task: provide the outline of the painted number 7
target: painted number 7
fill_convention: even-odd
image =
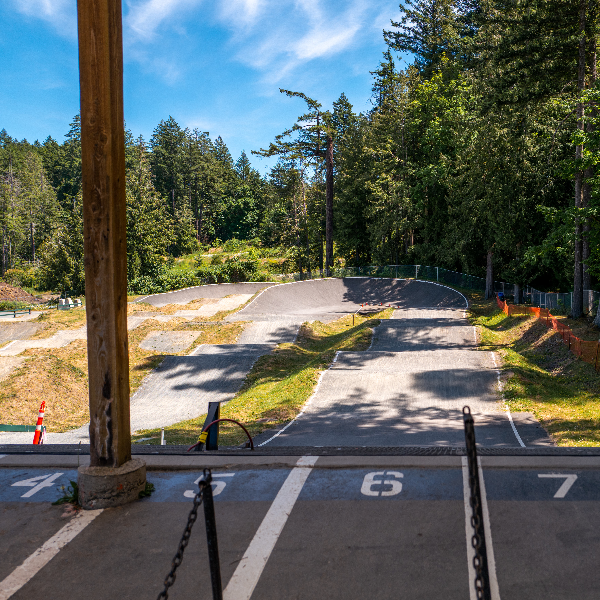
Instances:
[[[364,479],[361,488],[361,494],[368,496],[393,496],[399,494],[402,489],[402,482],[398,480],[403,477],[403,473],[392,471],[372,472],[367,474]],[[382,486],[384,487],[391,486],[392,489],[382,490]],[[385,477],[385,479],[375,479],[375,477]]]
[[[564,481],[558,489],[553,498],[564,498],[574,483],[577,479],[577,474],[538,474],[538,478],[564,478]]]

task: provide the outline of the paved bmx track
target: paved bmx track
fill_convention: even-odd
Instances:
[[[270,282],[264,283],[246,283],[224,284],[216,284],[197,286],[175,291],[147,296],[137,299],[136,302],[142,302],[150,304],[157,307],[161,307],[170,304],[180,304],[184,305],[194,300],[204,298],[222,298],[229,295],[254,293],[266,287],[277,284]]]
[[[66,522],[62,507],[49,506],[62,493],[55,488],[75,479],[77,465],[90,463],[86,452],[80,456],[77,447],[0,448],[0,599],[23,600],[41,597],[64,600],[79,594],[89,600],[155,598],[168,571],[204,467],[212,467],[219,550],[225,600],[350,599],[475,600],[469,475],[462,431],[461,408],[468,402],[475,418],[480,452],[479,473],[492,600],[596,600],[599,587],[596,550],[600,552],[600,452],[587,448],[541,448],[550,442],[532,418],[517,412],[514,430],[497,393],[497,373],[492,354],[477,350],[474,331],[464,316],[465,299],[448,288],[421,281],[348,279],[315,281],[271,287],[230,318],[254,322],[236,345],[198,347],[190,357],[169,357],[147,381],[163,411],[200,406],[213,391],[223,400],[232,396],[254,358],[293,334],[304,320],[329,321],[354,311],[364,301],[392,303],[399,308],[376,328],[371,348],[364,352],[339,352],[299,417],[281,431],[268,432],[256,452],[241,450],[183,454],[186,448],[134,445],[134,453],[145,460],[155,493],[139,502],[103,511],[83,511]],[[196,525],[170,598],[211,597],[204,525]],[[132,401],[132,419],[140,407]]]
[[[475,416],[480,444],[494,446],[518,446],[520,442],[499,400],[497,371],[491,354],[476,350],[475,332],[465,317],[466,299],[459,292],[435,283],[411,280],[362,278],[315,280],[278,285],[257,283],[210,285],[147,297],[141,300],[157,306],[173,303],[186,303],[197,298],[214,298],[262,290],[251,303],[228,317],[227,321],[251,321],[234,345],[200,345],[188,356],[169,356],[146,379],[131,400],[131,422],[133,431],[167,426],[206,413],[210,401],[226,402],[236,394],[256,359],[281,342],[293,342],[302,322],[318,320],[328,322],[354,312],[365,302],[396,306],[393,317],[376,328],[372,345],[368,352],[339,352],[334,363],[323,375],[316,391],[299,418],[280,432],[270,431],[259,437],[256,442],[280,446],[359,446],[460,445],[464,443],[461,412],[463,405],[469,404]],[[550,443],[543,431],[530,416],[519,414],[515,429],[525,445]],[[87,425],[64,434],[48,434],[48,443],[87,443]],[[5,434],[1,441],[24,442],[19,437],[9,441]]]

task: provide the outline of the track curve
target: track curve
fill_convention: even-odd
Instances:
[[[235,320],[271,320],[275,319],[299,321],[330,321],[356,311],[364,302],[390,304],[400,308],[447,308],[464,309],[468,306],[465,297],[455,290],[432,282],[397,279],[365,278],[311,280],[273,286],[265,290],[248,305],[234,315]]]

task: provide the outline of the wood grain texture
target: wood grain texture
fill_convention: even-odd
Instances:
[[[81,106],[82,168],[87,325],[88,329],[88,363],[90,388],[90,461],[92,466],[118,467],[131,458],[128,349],[126,313],[127,293],[125,167],[124,142],[122,32],[121,0],[78,0],[78,18]]]

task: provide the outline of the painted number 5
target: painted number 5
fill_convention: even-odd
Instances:
[[[553,478],[564,479],[564,481],[558,489],[553,498],[564,498],[576,480],[578,475],[574,474],[538,474],[538,478]]]
[[[236,473],[216,473],[212,475],[213,479],[211,485],[213,492],[213,496],[216,496],[222,493],[226,486],[226,482],[224,481],[215,480],[215,478],[229,477],[233,477]],[[188,498],[194,498],[198,490],[186,490],[183,495]],[[201,475],[193,484],[198,484],[202,478]]]
[[[364,479],[361,489],[361,494],[368,496],[393,496],[399,494],[402,489],[402,482],[398,480],[404,477],[401,472],[390,471],[380,472],[372,472],[367,474]],[[375,479],[383,477],[386,479]],[[390,485],[392,489],[388,489]]]

